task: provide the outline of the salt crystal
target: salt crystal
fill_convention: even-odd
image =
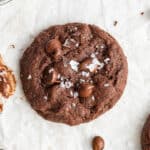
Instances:
[[[65,83],[65,87],[68,88],[69,88],[73,85],[70,81],[66,81]]]
[[[74,107],[75,109],[76,105],[75,103],[74,103],[72,103],[72,107]]]
[[[77,49],[79,47],[79,43],[76,43],[75,46]]]
[[[44,96],[44,99],[47,100],[49,98],[46,96]]]
[[[72,60],[68,63],[72,66],[71,67],[74,71],[78,71],[78,68],[79,62]]]
[[[29,74],[27,78],[28,80],[32,79],[32,76]]]
[[[50,69],[49,69],[48,73],[50,73],[54,71],[54,69],[52,68]]]
[[[89,76],[89,72],[82,71],[82,73],[81,71],[82,76],[88,77]]]
[[[78,28],[76,27],[73,27],[69,28],[70,33],[71,32],[74,32],[78,30]]]
[[[68,47],[69,47],[70,41],[69,43],[69,39],[66,39],[63,45],[63,46]]]
[[[98,55],[99,54],[98,50],[96,53],[95,51],[95,55]]]
[[[109,83],[107,83],[103,85],[105,86],[103,87],[109,87]]]
[[[64,67],[67,67],[67,63],[65,61],[64,63]]]
[[[73,91],[71,89],[70,94],[72,97],[73,95]]]
[[[57,77],[59,80],[61,76],[59,73]]]
[[[98,66],[98,70],[99,69],[103,68],[104,64],[105,63],[101,63],[96,57],[94,59],[93,57],[92,64],[88,65],[87,68],[91,71],[89,72],[93,72]]]
[[[65,83],[63,82],[61,82],[60,85],[61,88],[65,88]]]
[[[106,58],[105,60],[104,58],[104,61],[107,65],[110,60],[110,58]]]
[[[95,99],[95,97],[93,95],[92,98],[93,102]]]
[[[91,83],[93,83],[93,80],[88,81]]]
[[[72,39],[66,39],[63,45],[64,46],[69,48],[71,43],[76,43],[76,41],[75,40],[71,38]]]
[[[91,40],[93,37],[93,35],[90,35]]]
[[[62,77],[61,75],[60,80],[63,81],[64,79],[63,75]]]
[[[69,88],[73,86],[73,84],[69,81],[63,81],[60,83],[60,87],[69,89]]]
[[[92,53],[91,56],[91,58],[95,58],[96,57],[94,53]]]
[[[77,42],[75,40],[71,38],[70,41],[74,43]]]
[[[100,48],[99,47],[99,45],[96,45],[96,49]]]
[[[77,98],[79,96],[78,92],[74,92],[74,98]]]
[[[104,43],[103,45],[100,46],[101,49],[104,49],[105,47]]]
[[[80,83],[82,83],[86,81],[84,79],[80,79]]]

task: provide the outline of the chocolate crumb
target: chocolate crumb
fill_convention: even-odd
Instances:
[[[115,26],[117,26],[118,23],[119,22],[115,20],[113,24]]]
[[[16,45],[12,44],[8,47],[13,48],[15,48],[15,46]]]
[[[144,15],[144,12],[141,12],[140,15]]]

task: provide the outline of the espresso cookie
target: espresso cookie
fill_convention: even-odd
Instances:
[[[122,94],[126,84],[127,76],[127,61],[120,46],[114,38],[106,32],[94,25],[90,25],[79,23],[68,23],[70,24],[52,26],[39,34],[31,45],[24,53],[20,63],[21,73],[21,78],[25,94],[32,107],[42,116],[47,119],[52,121],[65,123],[70,125],[74,125],[90,121],[111,108],[118,100]]]
[[[145,124],[143,129],[141,138],[142,148],[144,150],[150,150],[150,114]]]

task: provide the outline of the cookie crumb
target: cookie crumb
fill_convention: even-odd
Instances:
[[[142,12],[139,14],[143,16],[144,14],[144,12]]]
[[[118,23],[119,22],[115,20],[113,24],[115,26],[117,26]]]
[[[16,45],[12,44],[8,46],[10,47],[8,48],[13,48],[14,50],[15,46]]]
[[[24,97],[22,96],[19,98],[22,100],[24,100]]]

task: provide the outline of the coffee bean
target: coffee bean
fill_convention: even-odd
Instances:
[[[92,142],[92,144],[93,150],[103,150],[104,148],[104,142],[103,138],[99,136],[95,136]]]
[[[79,88],[79,96],[85,98],[91,96],[91,95],[93,91],[94,86],[92,84],[86,83],[84,83],[80,85]]]
[[[60,57],[62,53],[61,47],[62,49],[60,41],[56,39],[53,39],[49,41],[48,42],[46,46],[46,49],[47,53],[51,55],[54,59],[56,59],[60,58]]]

